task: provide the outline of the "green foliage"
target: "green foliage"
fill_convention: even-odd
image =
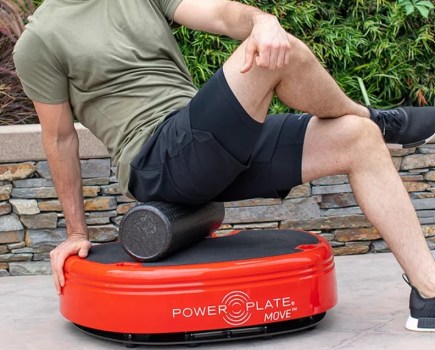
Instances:
[[[244,3],[256,6],[278,17],[284,28],[307,44],[350,97],[357,101],[368,103],[377,107],[387,107],[402,104],[435,105],[435,50],[433,5],[431,1],[422,0],[239,0]],[[35,114],[30,102],[25,97],[14,71],[10,54],[27,16],[35,7],[41,4],[44,0],[0,0],[0,123],[23,123],[27,121],[35,122]],[[175,33],[196,85],[201,86],[225,61],[238,45],[236,41],[223,37],[192,31],[180,26]],[[288,109],[275,98],[270,108],[271,113],[283,113]]]
[[[361,102],[365,102],[364,93],[371,104],[378,107],[388,107],[403,104],[412,104],[416,105],[435,104],[435,50],[433,12],[428,13],[427,17],[420,10],[421,6],[429,8],[428,1],[410,1],[417,10],[411,14],[403,1],[383,0],[341,0],[337,1],[319,0],[244,0],[243,2],[258,7],[277,16],[284,28],[307,44],[350,97]],[[192,31],[182,27],[175,30],[183,53],[186,57],[193,79],[198,86],[202,85],[219,66],[227,59],[238,43],[229,39]],[[287,111],[286,107],[274,100],[271,107],[271,113]]]
[[[398,3],[403,6],[405,6],[406,14],[408,15],[412,14],[416,9],[424,18],[428,19],[430,10],[434,9],[434,5],[429,1],[421,0],[399,0]]]

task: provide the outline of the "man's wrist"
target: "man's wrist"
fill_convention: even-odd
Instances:
[[[77,239],[75,238],[87,239],[88,241],[89,237],[89,236],[87,232],[74,232],[72,233],[68,233],[67,236],[68,239]]]
[[[279,23],[278,19],[273,15],[265,12],[259,11],[257,12],[255,12],[252,16],[252,25],[255,26],[255,25],[267,22],[274,22]]]
[[[89,235],[85,217],[85,213],[84,210],[78,213],[68,214],[70,215],[65,215],[66,222],[67,236],[69,238],[84,238],[88,239]]]

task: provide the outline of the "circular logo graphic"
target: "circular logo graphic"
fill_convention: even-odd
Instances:
[[[245,323],[251,318],[251,314],[248,310],[246,305],[251,300],[248,294],[240,291],[233,291],[224,296],[222,300],[222,304],[226,306],[226,313],[223,318],[229,324],[233,326],[239,326]]]

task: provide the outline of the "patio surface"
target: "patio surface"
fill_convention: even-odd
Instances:
[[[338,349],[376,350],[380,349],[435,350],[435,333],[415,333],[405,330],[404,324],[408,314],[409,287],[402,281],[400,268],[392,255],[386,253],[352,256],[336,257],[339,299],[338,305],[332,310],[328,312],[325,318],[315,329],[276,337],[268,340],[255,340],[224,343],[209,345],[201,345],[198,349],[227,350],[254,349],[258,350],[305,349],[325,350]],[[31,276],[27,277],[0,277],[0,349],[11,350],[27,349],[32,350],[67,350],[126,349],[123,345],[94,338],[83,333],[63,318],[58,311],[58,300],[50,276]],[[159,349],[164,350],[189,349],[185,346],[158,347],[141,346],[136,349]]]

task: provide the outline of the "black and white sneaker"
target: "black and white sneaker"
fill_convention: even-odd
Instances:
[[[435,332],[435,298],[423,298],[417,289],[413,286],[411,284],[407,276],[404,273],[403,277],[405,281],[411,288],[410,300],[409,305],[410,311],[410,315],[408,318],[405,326],[407,330],[422,332]]]
[[[388,110],[380,110],[369,107],[370,115],[370,119],[374,121],[380,128],[384,136],[385,142],[393,147],[404,148],[410,148],[420,146],[431,140],[435,135],[435,107],[404,107]]]

